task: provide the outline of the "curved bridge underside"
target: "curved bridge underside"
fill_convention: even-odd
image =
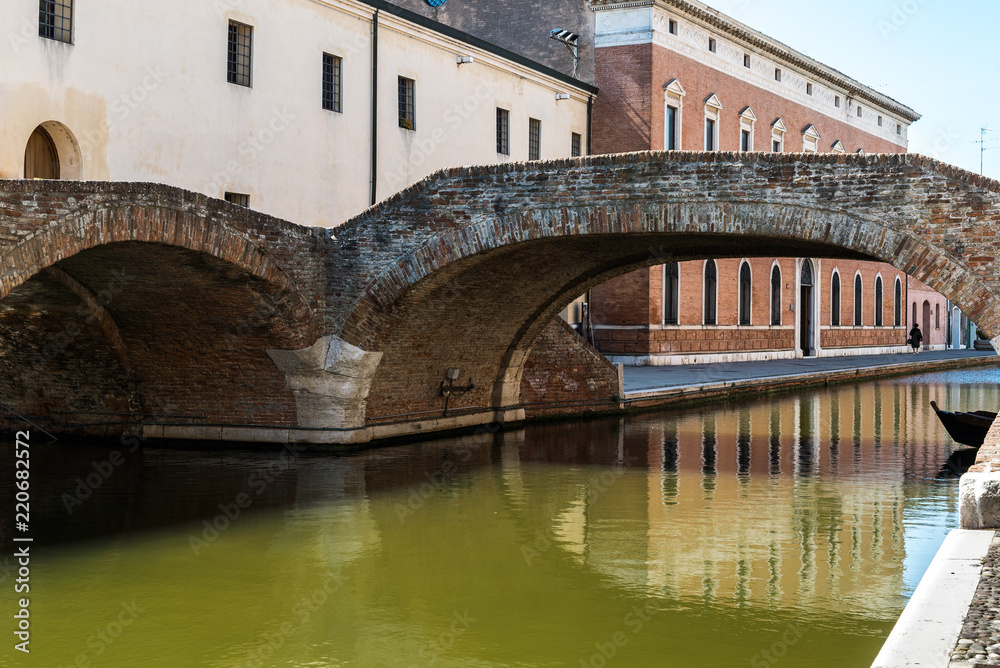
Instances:
[[[869,155],[645,153],[450,170],[431,176],[334,231],[307,229],[176,189],[145,184],[76,184],[57,182],[0,181],[0,401],[50,419],[60,409],[154,414],[145,405],[167,406],[180,417],[153,435],[281,440],[356,441],[517,417],[522,370],[536,338],[565,305],[591,287],[628,271],[673,260],[763,256],[845,257],[886,261],[942,292],[991,335],[1000,334],[1000,238],[1000,184],[917,155]],[[69,313],[79,311],[87,322],[55,355],[42,354],[52,391],[25,377],[44,344],[63,330]],[[465,416],[442,418],[441,384],[449,367],[460,369],[459,385],[474,379],[475,388],[450,400]],[[133,276],[112,295],[103,293],[116,276]],[[74,346],[94,354],[74,357]]]

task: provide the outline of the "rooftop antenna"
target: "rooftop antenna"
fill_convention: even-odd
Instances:
[[[566,45],[572,54],[574,63],[573,70],[573,77],[576,78],[577,76],[579,61],[579,35],[568,30],[560,29],[554,29],[550,31],[550,37]]]
[[[986,144],[989,141],[998,141],[998,139],[987,140],[985,137],[986,133],[995,131],[984,125],[981,128],[981,139],[972,143],[980,145],[980,155],[981,159],[980,170],[980,174],[983,175],[984,171],[984,154],[986,150],[991,150],[1000,147],[994,146],[987,147]]]

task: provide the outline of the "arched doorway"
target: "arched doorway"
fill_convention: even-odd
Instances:
[[[60,179],[60,166],[59,155],[52,137],[42,126],[38,126],[31,135],[26,146],[24,162],[24,179]]]
[[[800,277],[800,298],[799,309],[800,338],[799,347],[803,356],[811,356],[815,353],[812,346],[813,324],[813,270],[810,260],[803,259]]]

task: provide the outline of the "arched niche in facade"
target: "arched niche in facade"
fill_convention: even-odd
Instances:
[[[35,128],[27,140],[24,159],[24,178],[80,180],[81,176],[81,154],[78,142],[72,132],[63,124],[57,121],[46,121]]]

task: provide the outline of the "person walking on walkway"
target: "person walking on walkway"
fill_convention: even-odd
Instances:
[[[909,333],[909,342],[915,355],[919,353],[920,348],[923,337],[918,324],[916,322]]]

